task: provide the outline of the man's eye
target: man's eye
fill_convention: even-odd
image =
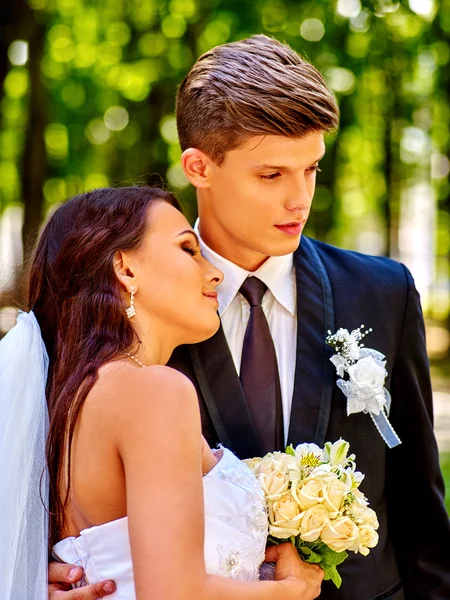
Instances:
[[[315,165],[311,167],[308,170],[311,172],[321,172],[321,168],[320,170],[319,165]]]
[[[261,175],[261,178],[265,180],[273,180],[278,178],[282,175],[281,174],[280,172],[275,172],[277,173],[274,173],[266,175]]]

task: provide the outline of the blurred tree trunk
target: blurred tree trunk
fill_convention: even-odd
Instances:
[[[19,2],[0,2],[0,102],[3,96],[3,84],[9,68],[9,63],[7,51],[10,44],[17,39],[26,39],[23,24],[22,0]],[[27,11],[31,10],[27,4]]]
[[[387,241],[388,249],[388,256],[398,260],[399,254],[399,237],[400,215],[401,187],[401,173],[402,169],[399,157],[399,143],[400,133],[398,129],[400,125],[402,110],[400,99],[401,97],[401,75],[396,72],[391,74],[391,78],[392,100],[390,109],[386,114],[386,124],[385,143],[384,147],[385,153],[385,169],[387,188],[387,197],[384,209],[384,215],[388,229]]]
[[[387,233],[386,238],[386,246],[385,251],[387,256],[393,256],[392,235],[393,225],[392,220],[391,199],[393,176],[394,170],[393,166],[392,147],[392,138],[393,118],[392,109],[386,113],[385,118],[384,149],[384,172],[386,184],[386,196],[383,205],[383,213],[384,221]]]
[[[33,13],[25,0],[21,0],[23,18],[26,23],[26,30],[28,31],[30,91],[29,100],[29,118],[22,167],[22,184],[24,211],[24,218],[22,234],[24,253],[24,263],[26,263],[37,237],[38,231],[43,215],[43,186],[46,175],[46,157],[44,139],[44,130],[47,120],[44,89],[41,78],[40,65],[44,46],[46,29],[43,23],[37,22]]]
[[[12,2],[0,2],[0,102],[3,95],[3,83],[10,67],[7,55],[8,46],[15,40],[26,40],[29,45],[29,57],[27,65],[29,72],[30,84],[29,88],[27,129],[24,150],[21,167],[21,178],[22,200],[24,208],[24,221],[22,235],[25,260],[29,254],[30,248],[34,238],[31,234],[37,231],[42,214],[42,187],[44,180],[46,167],[45,150],[43,139],[43,131],[45,123],[45,109],[43,97],[43,88],[40,76],[40,66],[45,36],[45,27],[30,7],[26,0],[16,0]],[[16,273],[16,291],[9,295],[9,302],[24,304],[21,289],[23,265],[18,265]]]
[[[3,85],[8,69],[8,58],[7,53],[8,47],[11,42],[12,26],[13,21],[12,14],[14,11],[14,5],[4,2],[6,3],[0,3],[0,101],[2,100],[3,94]]]

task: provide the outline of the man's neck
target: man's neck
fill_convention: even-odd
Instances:
[[[228,244],[221,244],[214,235],[208,235],[208,231],[203,227],[200,220],[198,229],[202,242],[212,251],[223,258],[244,269],[250,272],[254,272],[271,257],[266,256],[248,249],[247,253],[238,250],[235,244],[231,242]]]

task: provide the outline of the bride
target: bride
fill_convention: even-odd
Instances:
[[[84,585],[114,578],[118,590],[111,596],[118,599],[249,600],[309,600],[318,596],[323,573],[318,567],[301,562],[290,543],[269,550],[267,558],[276,562],[275,581],[256,581],[264,557],[267,528],[263,495],[251,473],[228,449],[211,450],[202,437],[196,390],[186,377],[165,365],[176,345],[199,342],[213,335],[219,326],[216,288],[223,275],[200,255],[198,239],[169,193],[146,186],[96,190],[73,198],[56,210],[43,230],[31,266],[29,285],[29,313],[20,313],[18,324],[0,344],[0,385],[8,398],[7,410],[16,405],[14,433],[5,425],[0,447],[2,457],[13,444],[19,454],[26,445],[27,462],[10,465],[10,479],[0,526],[9,524],[8,560],[2,558],[0,590],[2,600],[42,600],[47,597],[46,572],[45,521],[39,490],[43,493],[38,460],[43,433],[38,432],[46,396],[50,419],[46,448],[50,486],[50,548],[55,559],[84,567]],[[27,477],[31,481],[25,505],[18,502],[16,491]],[[28,417],[33,436],[20,425]],[[49,358],[48,379],[45,383],[46,353]],[[68,600],[82,590],[61,594]],[[4,381],[14,380],[8,389]],[[28,519],[20,525],[21,515]]]

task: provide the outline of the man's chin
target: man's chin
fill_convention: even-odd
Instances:
[[[271,244],[270,247],[265,248],[265,252],[266,252],[268,256],[281,256],[290,254],[294,252],[298,247],[300,243],[302,233],[297,236],[292,236],[292,239],[283,240],[283,241]]]

